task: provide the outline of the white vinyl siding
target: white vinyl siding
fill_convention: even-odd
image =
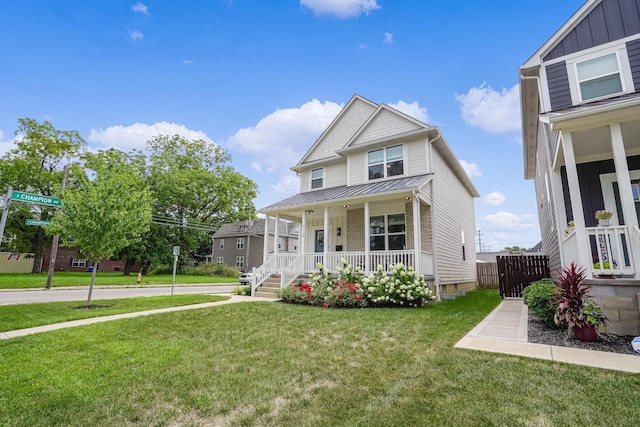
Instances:
[[[350,170],[348,172],[350,175],[350,185],[357,185],[365,183],[366,161],[366,153],[361,152],[357,153],[350,154],[349,166]]]
[[[434,179],[435,243],[437,250],[437,272],[442,284],[464,283],[477,281],[475,245],[465,244],[466,260],[462,261],[461,240],[462,231],[467,236],[473,236],[475,232],[474,203],[473,198],[436,149],[433,149]]]
[[[427,151],[427,142],[424,140],[420,140],[405,144],[405,174],[408,176],[422,175],[423,174],[429,173],[429,161]]]
[[[326,168],[327,172],[326,181],[326,187],[328,188],[346,185],[347,183],[347,167],[346,161],[339,164],[331,165]]]

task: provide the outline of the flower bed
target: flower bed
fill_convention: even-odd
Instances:
[[[310,276],[310,283],[293,285],[281,290],[279,294],[284,302],[332,307],[362,308],[368,306],[388,306],[419,307],[427,305],[435,299],[425,281],[423,276],[416,273],[412,267],[407,268],[401,263],[392,266],[390,276],[384,273],[382,266],[378,266],[376,274],[365,277],[359,267],[354,268],[342,258],[341,264],[337,269],[338,280],[332,278],[331,272],[318,263],[317,269]]]

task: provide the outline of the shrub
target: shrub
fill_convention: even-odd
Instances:
[[[325,269],[323,265],[319,263],[317,266],[317,270],[314,270],[310,275],[311,282],[310,284],[312,291],[310,304],[319,306],[323,304],[328,293],[328,288],[334,284],[331,273],[330,271]]]
[[[401,262],[391,267],[391,276],[387,276],[383,271],[382,266],[377,266],[377,273],[365,279],[363,285],[367,293],[367,297],[376,305],[390,305],[415,306],[417,307],[426,305],[435,299],[425,281],[423,276],[417,274],[412,267],[407,268]]]
[[[312,301],[312,297],[311,286],[307,284],[301,285],[292,285],[282,289],[278,291],[278,296],[285,302],[297,304],[308,304]]]
[[[560,325],[565,323],[570,327],[576,327],[580,328],[592,325],[597,327],[604,324],[607,319],[596,304],[589,300],[590,294],[590,288],[583,284],[586,277],[584,268],[578,269],[574,263],[571,263],[569,267],[561,269],[556,294],[558,305],[554,318],[556,324]]]
[[[556,298],[556,286],[552,280],[545,279],[533,282],[523,290],[523,298],[524,302],[535,316],[539,320],[550,326],[555,326],[554,318],[558,305]]]
[[[334,285],[327,288],[327,294],[323,306],[328,307],[362,308],[367,306],[367,299],[364,291],[359,283],[354,283],[339,279]]]
[[[245,295],[247,296],[251,294],[251,286],[239,286],[234,288],[233,293],[239,295]]]
[[[190,275],[203,276],[230,277],[239,277],[239,271],[236,267],[232,267],[225,264],[215,263],[205,263],[197,266],[186,266],[183,268],[184,274]]]

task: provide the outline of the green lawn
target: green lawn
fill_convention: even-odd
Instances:
[[[47,272],[38,274],[24,273],[0,273],[0,289],[45,288],[47,277]],[[79,286],[90,285],[91,273],[87,272],[55,272],[52,281],[52,287]],[[133,273],[129,276],[125,276],[120,272],[103,272],[97,271],[95,285],[112,285],[133,286],[137,285],[137,273]],[[210,284],[223,283],[238,283],[238,277],[220,277],[206,276],[176,275],[176,284],[183,284],[206,283]],[[166,275],[143,275],[141,285],[171,284],[172,279],[172,275],[168,274]]]
[[[482,290],[423,309],[328,309],[272,303],[248,302],[123,320],[52,332],[0,342],[0,425],[13,426],[137,426],[206,426],[210,425],[251,426],[632,426],[640,420],[640,376],[567,364],[453,348],[454,344],[499,303],[497,292]]]
[[[89,309],[80,309],[77,307],[85,305],[87,301],[38,303],[0,306],[0,332],[8,331],[74,320],[163,308],[226,300],[229,297],[193,294],[189,295],[160,296],[104,300],[93,300],[92,304],[105,307],[100,307]]]

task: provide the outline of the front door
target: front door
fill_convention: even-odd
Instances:
[[[314,242],[315,252],[324,252],[324,230],[315,230],[315,237]]]

